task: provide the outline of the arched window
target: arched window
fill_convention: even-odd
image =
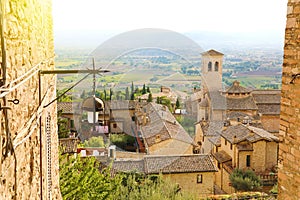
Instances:
[[[215,67],[214,65],[215,71],[217,71],[219,70],[219,62],[215,62]]]
[[[208,65],[208,71],[212,71],[212,62],[209,62]]]

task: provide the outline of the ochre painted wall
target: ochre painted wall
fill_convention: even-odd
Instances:
[[[195,195],[205,197],[213,194],[214,176],[214,172],[204,172],[200,173],[187,173],[167,174],[163,174],[163,177],[166,178],[170,179],[173,183],[178,183],[179,185],[182,189],[182,191],[185,191]],[[202,183],[197,183],[197,177],[198,175],[202,175]]]

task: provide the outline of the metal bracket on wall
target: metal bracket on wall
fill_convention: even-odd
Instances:
[[[295,79],[299,76],[300,76],[300,73],[296,73],[298,74],[294,74],[293,73],[292,78],[290,82],[290,84],[294,84]]]
[[[19,104],[19,100],[17,99],[13,99],[15,100],[8,100],[8,102],[11,102],[16,105]],[[11,109],[11,107],[5,106],[1,106],[1,103],[0,105],[0,111],[4,109]]]

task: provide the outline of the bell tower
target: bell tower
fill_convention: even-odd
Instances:
[[[202,56],[201,69],[202,75],[206,75],[212,72],[219,73],[219,74],[222,78],[222,72],[223,56],[225,55],[215,50],[211,49],[211,50],[205,52],[201,54]]]

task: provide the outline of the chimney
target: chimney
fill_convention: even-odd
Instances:
[[[250,136],[254,136],[255,134],[253,130],[250,130],[249,135]]]
[[[233,137],[233,143],[237,143],[237,136],[235,134]]]
[[[109,145],[108,154],[108,158],[113,159],[117,158],[116,157],[116,145],[111,145],[110,147]]]
[[[146,113],[143,113],[142,120],[142,124],[144,127],[147,123],[149,121],[147,115],[146,117]]]

